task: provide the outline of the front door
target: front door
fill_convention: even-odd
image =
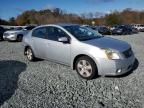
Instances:
[[[70,58],[71,44],[69,43],[63,43],[58,41],[59,36],[60,37],[64,37],[71,38],[66,34],[68,33],[66,33],[62,30],[61,29],[56,27],[48,26],[47,29],[47,50],[48,48],[47,53],[47,58],[50,59],[54,60],[55,61],[69,65],[70,65]]]

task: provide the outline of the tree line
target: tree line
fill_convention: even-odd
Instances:
[[[68,13],[64,11],[59,8],[55,8],[53,9],[48,9],[36,11],[37,10],[29,10],[22,13],[16,17],[13,17],[8,20],[8,21],[1,19],[0,20],[0,25],[23,25],[36,24],[40,25],[42,24],[59,23],[73,23],[95,25],[105,25],[110,26],[118,24],[133,24],[131,23],[140,24],[144,24],[144,11],[139,11],[128,8],[123,10],[122,12],[116,11],[114,11],[108,14],[104,14],[96,12],[97,13],[84,13],[80,14]]]

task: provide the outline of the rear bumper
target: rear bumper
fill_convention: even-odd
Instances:
[[[101,75],[109,75],[116,76],[124,74],[130,71],[133,67],[135,61],[135,57],[133,54],[131,57],[123,59],[115,60],[111,60],[101,59],[97,60],[98,74]]]

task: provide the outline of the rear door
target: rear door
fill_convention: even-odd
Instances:
[[[46,37],[47,33],[46,27],[42,27],[35,29],[32,34],[32,45],[33,43],[32,47],[33,45],[33,50],[36,57],[42,58],[46,58],[46,54],[47,46],[46,45],[47,41]]]

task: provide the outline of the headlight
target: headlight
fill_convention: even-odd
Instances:
[[[116,59],[120,59],[120,58],[119,54],[118,54],[112,50],[110,49],[103,49],[106,55],[106,56],[109,60]]]

